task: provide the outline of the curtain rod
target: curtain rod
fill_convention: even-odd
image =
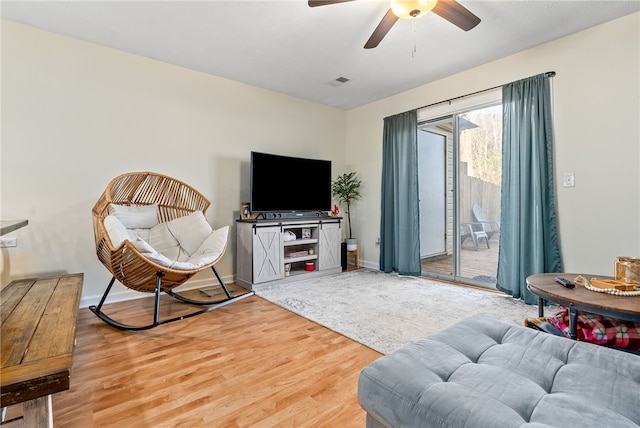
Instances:
[[[456,97],[446,100],[426,105],[408,111],[417,110],[445,103],[449,103],[452,101],[470,96],[500,88],[505,85],[501,85],[478,91],[468,94]],[[545,77],[553,78],[556,74],[555,71],[544,72]]]

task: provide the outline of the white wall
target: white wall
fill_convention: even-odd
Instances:
[[[356,169],[364,181],[363,198],[353,208],[354,233],[360,240],[365,266],[378,267],[379,251],[375,241],[379,234],[381,151],[383,117],[554,69],[556,152],[556,183],[560,183],[563,172],[576,172],[576,188],[557,187],[561,240],[566,270],[610,275],[617,255],[640,256],[640,14],[634,14],[368,105],[346,112],[16,24],[2,20],[2,128],[0,218],[29,218],[30,225],[9,235],[18,237],[18,248],[0,249],[2,287],[13,279],[65,272],[85,272],[84,301],[101,294],[110,276],[95,256],[90,210],[110,179],[121,173],[134,170],[152,170],[171,175],[196,187],[214,202],[206,215],[215,227],[234,223],[240,200],[248,200],[249,151],[257,150],[334,160],[334,175]],[[231,237],[227,253],[218,267],[226,279],[234,275],[235,236]],[[200,282],[213,276],[207,272],[194,279]]]
[[[96,258],[90,211],[111,178],[124,172],[150,170],[173,176],[195,187],[213,202],[206,215],[214,226],[233,225],[241,200],[248,200],[250,151],[255,150],[333,160],[334,175],[343,171],[346,117],[344,111],[58,35],[2,20],[2,110],[1,195],[0,218],[5,219],[27,218],[30,225],[9,235],[18,238],[18,248],[0,249],[2,287],[14,279],[60,273],[85,272],[83,299],[101,295],[111,276]],[[235,234],[223,259],[217,266],[221,276],[231,280],[235,272]],[[209,270],[196,277],[197,281],[213,279],[213,274]],[[120,284],[117,293],[126,290]]]
[[[640,257],[640,13],[622,18],[437,81],[398,95],[347,112],[347,166],[360,172],[365,185],[364,197],[353,210],[354,235],[360,238],[362,256],[367,266],[379,266],[379,248],[374,244],[379,235],[383,117],[496,86],[547,71],[557,71],[554,80],[556,193],[562,249],[566,271],[612,275],[616,256],[624,255]],[[576,188],[562,188],[562,177],[565,172],[575,172]]]

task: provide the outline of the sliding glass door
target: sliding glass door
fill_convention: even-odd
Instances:
[[[418,144],[421,234],[421,262],[424,275],[495,288],[499,240],[501,158],[501,104],[486,107],[472,108],[442,117],[421,122],[418,128]]]

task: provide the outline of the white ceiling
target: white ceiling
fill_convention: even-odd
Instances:
[[[640,0],[613,1],[609,0],[557,1],[535,0],[506,1],[458,0],[467,8],[483,20],[475,29],[465,32],[433,13],[415,20],[399,20],[376,49],[364,50],[363,46],[389,7],[388,1],[361,0],[310,9],[305,0],[211,1],[4,1],[0,3],[2,18],[117,49],[331,106],[347,110],[411,89],[438,79],[640,10]],[[331,85],[337,77],[348,77],[351,81],[339,86]]]

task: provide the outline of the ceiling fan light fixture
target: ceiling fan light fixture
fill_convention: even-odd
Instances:
[[[399,18],[407,19],[416,18],[424,15],[433,9],[438,1],[439,0],[390,0],[391,8],[393,13]]]

